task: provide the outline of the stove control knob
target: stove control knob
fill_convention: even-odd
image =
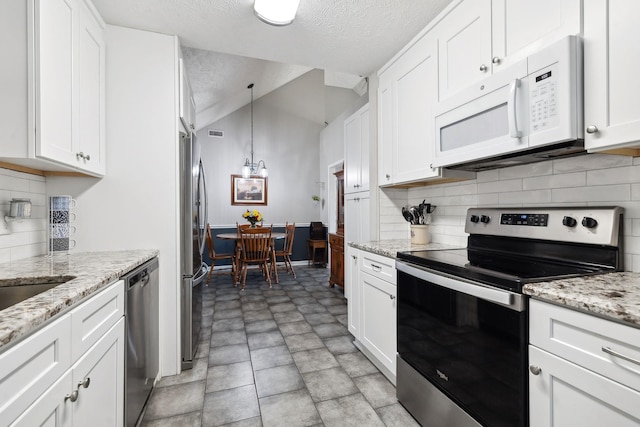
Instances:
[[[597,227],[598,223],[596,219],[589,217],[584,217],[582,220],[582,225],[587,228],[591,229]]]
[[[478,223],[479,221],[479,217],[476,215],[471,215],[470,220],[470,222],[474,223]]]
[[[568,216],[564,216],[562,223],[563,225],[568,227],[571,228],[575,227],[577,224],[577,222],[575,218]]]
[[[486,215],[482,215],[480,218],[480,222],[483,222],[481,223],[486,224],[490,222],[490,217]]]

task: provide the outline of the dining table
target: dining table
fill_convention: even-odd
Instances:
[[[234,253],[236,254],[234,262],[236,263],[236,272],[239,274],[240,263],[239,258],[237,255],[239,246],[238,247],[238,242],[241,238],[240,233],[236,232],[229,232],[227,233],[222,233],[216,234],[216,237],[223,240],[234,240]],[[271,232],[271,249],[271,259],[274,270],[274,274],[275,282],[279,283],[277,271],[275,251],[275,240],[282,239],[286,238],[286,233],[282,232]],[[238,281],[238,278],[233,279]]]

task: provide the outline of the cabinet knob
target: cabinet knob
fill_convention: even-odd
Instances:
[[[82,386],[84,388],[88,388],[90,384],[90,377],[87,377],[82,381],[78,383],[78,387]]]
[[[589,134],[593,134],[598,132],[598,130],[597,126],[593,125],[591,125],[586,128],[586,132]]]
[[[65,403],[68,399],[69,400],[72,402],[73,402],[77,401],[78,397],[78,390],[74,390],[71,394],[67,394],[64,399]]]
[[[499,57],[496,56],[492,58],[492,63],[495,64],[500,64],[501,60]]]
[[[390,174],[386,174],[386,179],[389,180],[390,178]]]
[[[534,375],[538,375],[540,374],[542,370],[540,367],[533,365],[532,364],[529,368],[530,372]]]
[[[479,68],[479,69],[481,72],[485,72],[489,69],[488,68],[485,64],[482,64]]]
[[[396,297],[393,295],[389,295],[391,300],[394,300]]]

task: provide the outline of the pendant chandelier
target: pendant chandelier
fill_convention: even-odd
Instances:
[[[250,159],[246,157],[244,165],[242,168],[242,174],[243,178],[248,178],[252,175],[259,175],[266,178],[268,175],[268,173],[265,162],[261,160],[256,163],[254,161],[253,136],[254,132],[253,119],[253,89],[254,85],[252,82],[248,87],[251,91],[251,148]]]

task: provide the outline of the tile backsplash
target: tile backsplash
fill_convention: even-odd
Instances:
[[[47,233],[46,228],[47,224],[46,183],[46,177],[0,168],[0,222],[0,262],[7,262],[24,258],[45,254],[47,249],[46,243]],[[4,223],[4,216],[9,214],[11,198],[29,198],[32,203],[32,213],[31,218],[20,221],[13,221],[8,224]],[[8,229],[9,234],[2,234]]]
[[[620,206],[624,208],[624,256],[625,270],[640,272],[640,158],[599,154],[580,156],[481,172],[473,180],[405,189],[383,189],[380,193],[380,239],[408,238],[409,227],[402,217],[401,207],[407,203],[416,205],[424,199],[437,206],[430,229],[431,241],[462,246],[466,246],[466,235],[463,229],[468,207],[487,206],[553,206],[584,205]]]

